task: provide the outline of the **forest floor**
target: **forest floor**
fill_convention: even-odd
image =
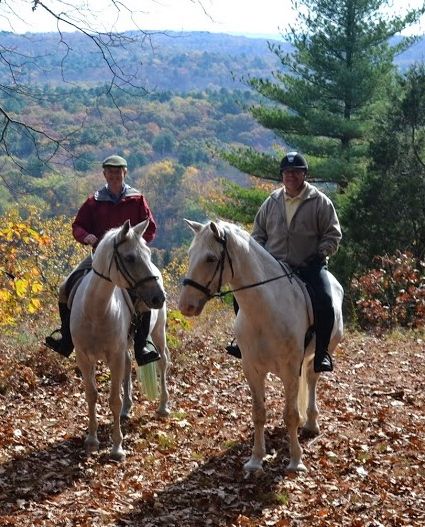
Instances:
[[[63,359],[39,344],[30,351],[27,344],[12,348],[2,337],[0,363],[0,526],[100,526],[186,527],[345,526],[361,527],[402,526],[417,527],[425,525],[425,376],[423,335],[407,332],[378,337],[349,331],[336,353],[336,371],[332,374],[324,374],[318,385],[321,432],[315,439],[303,439],[304,460],[309,472],[296,475],[284,473],[288,458],[288,446],[282,417],[284,396],[280,381],[272,376],[268,379],[266,397],[267,414],[266,441],[268,454],[261,474],[246,476],[241,467],[249,456],[252,443],[251,402],[240,361],[226,355],[224,347],[231,337],[229,310],[216,313],[187,332],[179,331],[180,344],[171,350],[173,363],[169,376],[171,415],[164,419],[155,415],[157,402],[147,400],[135,384],[133,415],[124,425],[126,460],[118,464],[109,458],[111,417],[108,406],[109,375],[105,367],[100,367],[98,377],[100,396],[98,408],[101,446],[100,452],[86,458],[83,446],[87,417],[82,381],[75,366],[75,358]]]

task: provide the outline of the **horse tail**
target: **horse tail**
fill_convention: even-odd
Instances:
[[[307,419],[308,392],[307,375],[307,367],[306,362],[307,361],[303,360],[301,368],[299,383],[298,396],[298,409],[300,417],[300,426],[304,425]]]

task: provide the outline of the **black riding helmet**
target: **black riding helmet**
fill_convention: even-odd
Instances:
[[[281,172],[289,168],[297,169],[301,169],[308,170],[308,164],[305,158],[299,153],[295,151],[287,153],[282,159],[280,165],[280,172]]]

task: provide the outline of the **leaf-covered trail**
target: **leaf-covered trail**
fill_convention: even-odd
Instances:
[[[283,473],[288,454],[282,415],[284,397],[279,380],[270,377],[267,386],[268,418],[266,432],[268,456],[262,475],[245,477],[241,467],[249,455],[252,442],[250,399],[239,361],[229,357],[222,351],[228,336],[185,336],[185,351],[175,352],[169,383],[172,400],[172,414],[167,420],[155,417],[156,402],[147,402],[135,386],[134,416],[124,425],[127,459],[121,464],[109,461],[110,433],[110,415],[107,403],[108,375],[103,368],[99,374],[100,398],[99,406],[101,451],[89,459],[84,455],[83,442],[87,420],[81,380],[74,369],[73,360],[62,361],[43,349],[12,365],[7,351],[0,360],[0,410],[2,421],[0,432],[0,526],[119,526],[130,525],[147,527],[258,526],[404,526],[418,527],[425,524],[425,481],[424,342],[415,335],[381,338],[349,333],[338,351],[336,372],[321,379],[319,390],[321,433],[317,438],[302,441],[308,473],[295,476]]]

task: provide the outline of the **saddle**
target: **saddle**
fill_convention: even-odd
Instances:
[[[65,286],[65,290],[67,298],[67,305],[69,309],[71,309],[73,300],[77,289],[83,278],[91,269],[85,268],[87,269],[79,269],[73,272],[69,277],[67,281]]]
[[[300,288],[303,294],[305,299],[308,317],[310,325],[314,325],[314,321],[313,302],[314,293],[311,287],[305,282],[295,273],[290,277],[294,279]]]
[[[313,301],[314,293],[311,287],[305,282],[295,273],[294,273],[293,277],[303,293],[306,305],[309,323],[309,326],[306,333],[304,341],[304,346],[306,349],[308,345],[313,337],[315,328],[314,327],[314,322]]]

